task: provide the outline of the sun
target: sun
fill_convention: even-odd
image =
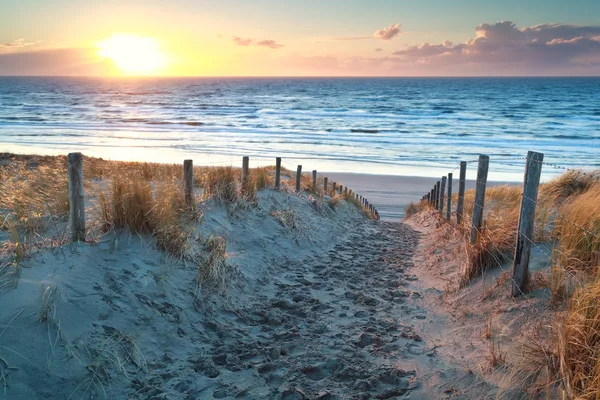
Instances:
[[[117,67],[125,74],[130,75],[147,75],[154,74],[166,66],[166,56],[161,52],[159,43],[156,39],[126,34],[116,34],[110,38],[97,43],[98,53],[100,57],[112,60]]]

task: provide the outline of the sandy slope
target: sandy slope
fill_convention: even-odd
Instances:
[[[170,259],[154,248],[151,238],[108,234],[95,244],[73,244],[32,254],[25,262],[17,288],[6,290],[0,297],[0,364],[6,399],[71,398],[192,399],[229,398],[262,399],[436,398],[437,384],[422,379],[432,371],[447,370],[433,346],[419,335],[418,328],[429,316],[417,303],[421,295],[407,286],[418,279],[411,272],[411,256],[419,237],[410,227],[366,220],[356,208],[342,201],[336,208],[295,195],[263,190],[256,207],[231,213],[213,201],[203,206],[204,218],[195,228],[197,235],[217,234],[227,238],[230,270],[224,290],[196,286],[197,265]],[[277,217],[278,212],[293,210],[294,224],[283,225]]]

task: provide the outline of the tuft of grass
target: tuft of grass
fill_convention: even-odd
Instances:
[[[340,201],[343,199],[343,195],[338,194],[334,194],[328,201],[328,205],[333,209],[334,209],[338,206]]]
[[[228,257],[227,252],[226,241],[223,237],[211,235],[203,243],[205,254],[198,266],[198,285],[201,286],[205,283],[210,282],[217,287],[223,287],[227,276],[227,261]]]
[[[562,379],[562,385],[569,397],[585,400],[597,399],[600,391],[600,278],[576,292],[570,302],[568,311],[563,326],[558,335],[559,342],[558,349],[560,372]]]
[[[287,210],[280,210],[282,211],[277,210],[270,213],[271,217],[272,216],[283,226],[294,229],[298,226],[296,211],[292,209]]]
[[[546,204],[551,203],[560,203],[567,199],[585,192],[590,188],[598,184],[600,180],[600,171],[594,171],[585,173],[582,171],[571,170],[566,172],[555,178],[548,183],[541,186],[540,191],[540,198],[545,201]]]
[[[225,204],[233,204],[239,199],[237,178],[239,170],[229,166],[221,167],[205,168],[203,176],[203,184],[205,196],[212,197]]]
[[[124,178],[113,180],[110,201],[102,193],[100,199],[101,213],[104,225],[104,230],[119,229],[126,229],[136,234],[150,234],[155,237],[157,246],[172,255],[183,256],[187,247],[189,233],[185,226],[185,220],[198,216],[186,209],[183,191],[180,186],[174,182],[166,182],[159,184],[153,193],[150,183]]]
[[[564,268],[584,271],[594,276],[600,265],[600,182],[583,193],[565,202],[559,211],[555,224],[555,235],[559,238],[560,246],[558,261]]]

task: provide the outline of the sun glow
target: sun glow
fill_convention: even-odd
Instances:
[[[100,57],[109,59],[124,73],[128,75],[147,75],[156,73],[165,67],[167,62],[166,57],[161,51],[158,41],[152,38],[123,34],[117,34],[110,38],[97,43],[98,53]]]

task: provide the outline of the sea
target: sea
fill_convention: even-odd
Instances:
[[[427,177],[439,177],[455,169],[461,160],[475,162],[480,154],[490,155],[490,180],[518,182],[523,178],[524,160],[529,150],[544,153],[543,179],[547,180],[569,168],[593,169],[600,167],[600,78],[217,78],[99,78],[77,77],[0,77],[0,151],[21,153],[62,154],[75,151],[108,159],[172,162],[193,158],[195,165],[241,165],[242,156],[250,156],[251,166],[274,164],[275,157],[282,157],[284,166],[294,170],[298,164],[308,171]],[[470,165],[467,176],[473,178],[477,168]]]

